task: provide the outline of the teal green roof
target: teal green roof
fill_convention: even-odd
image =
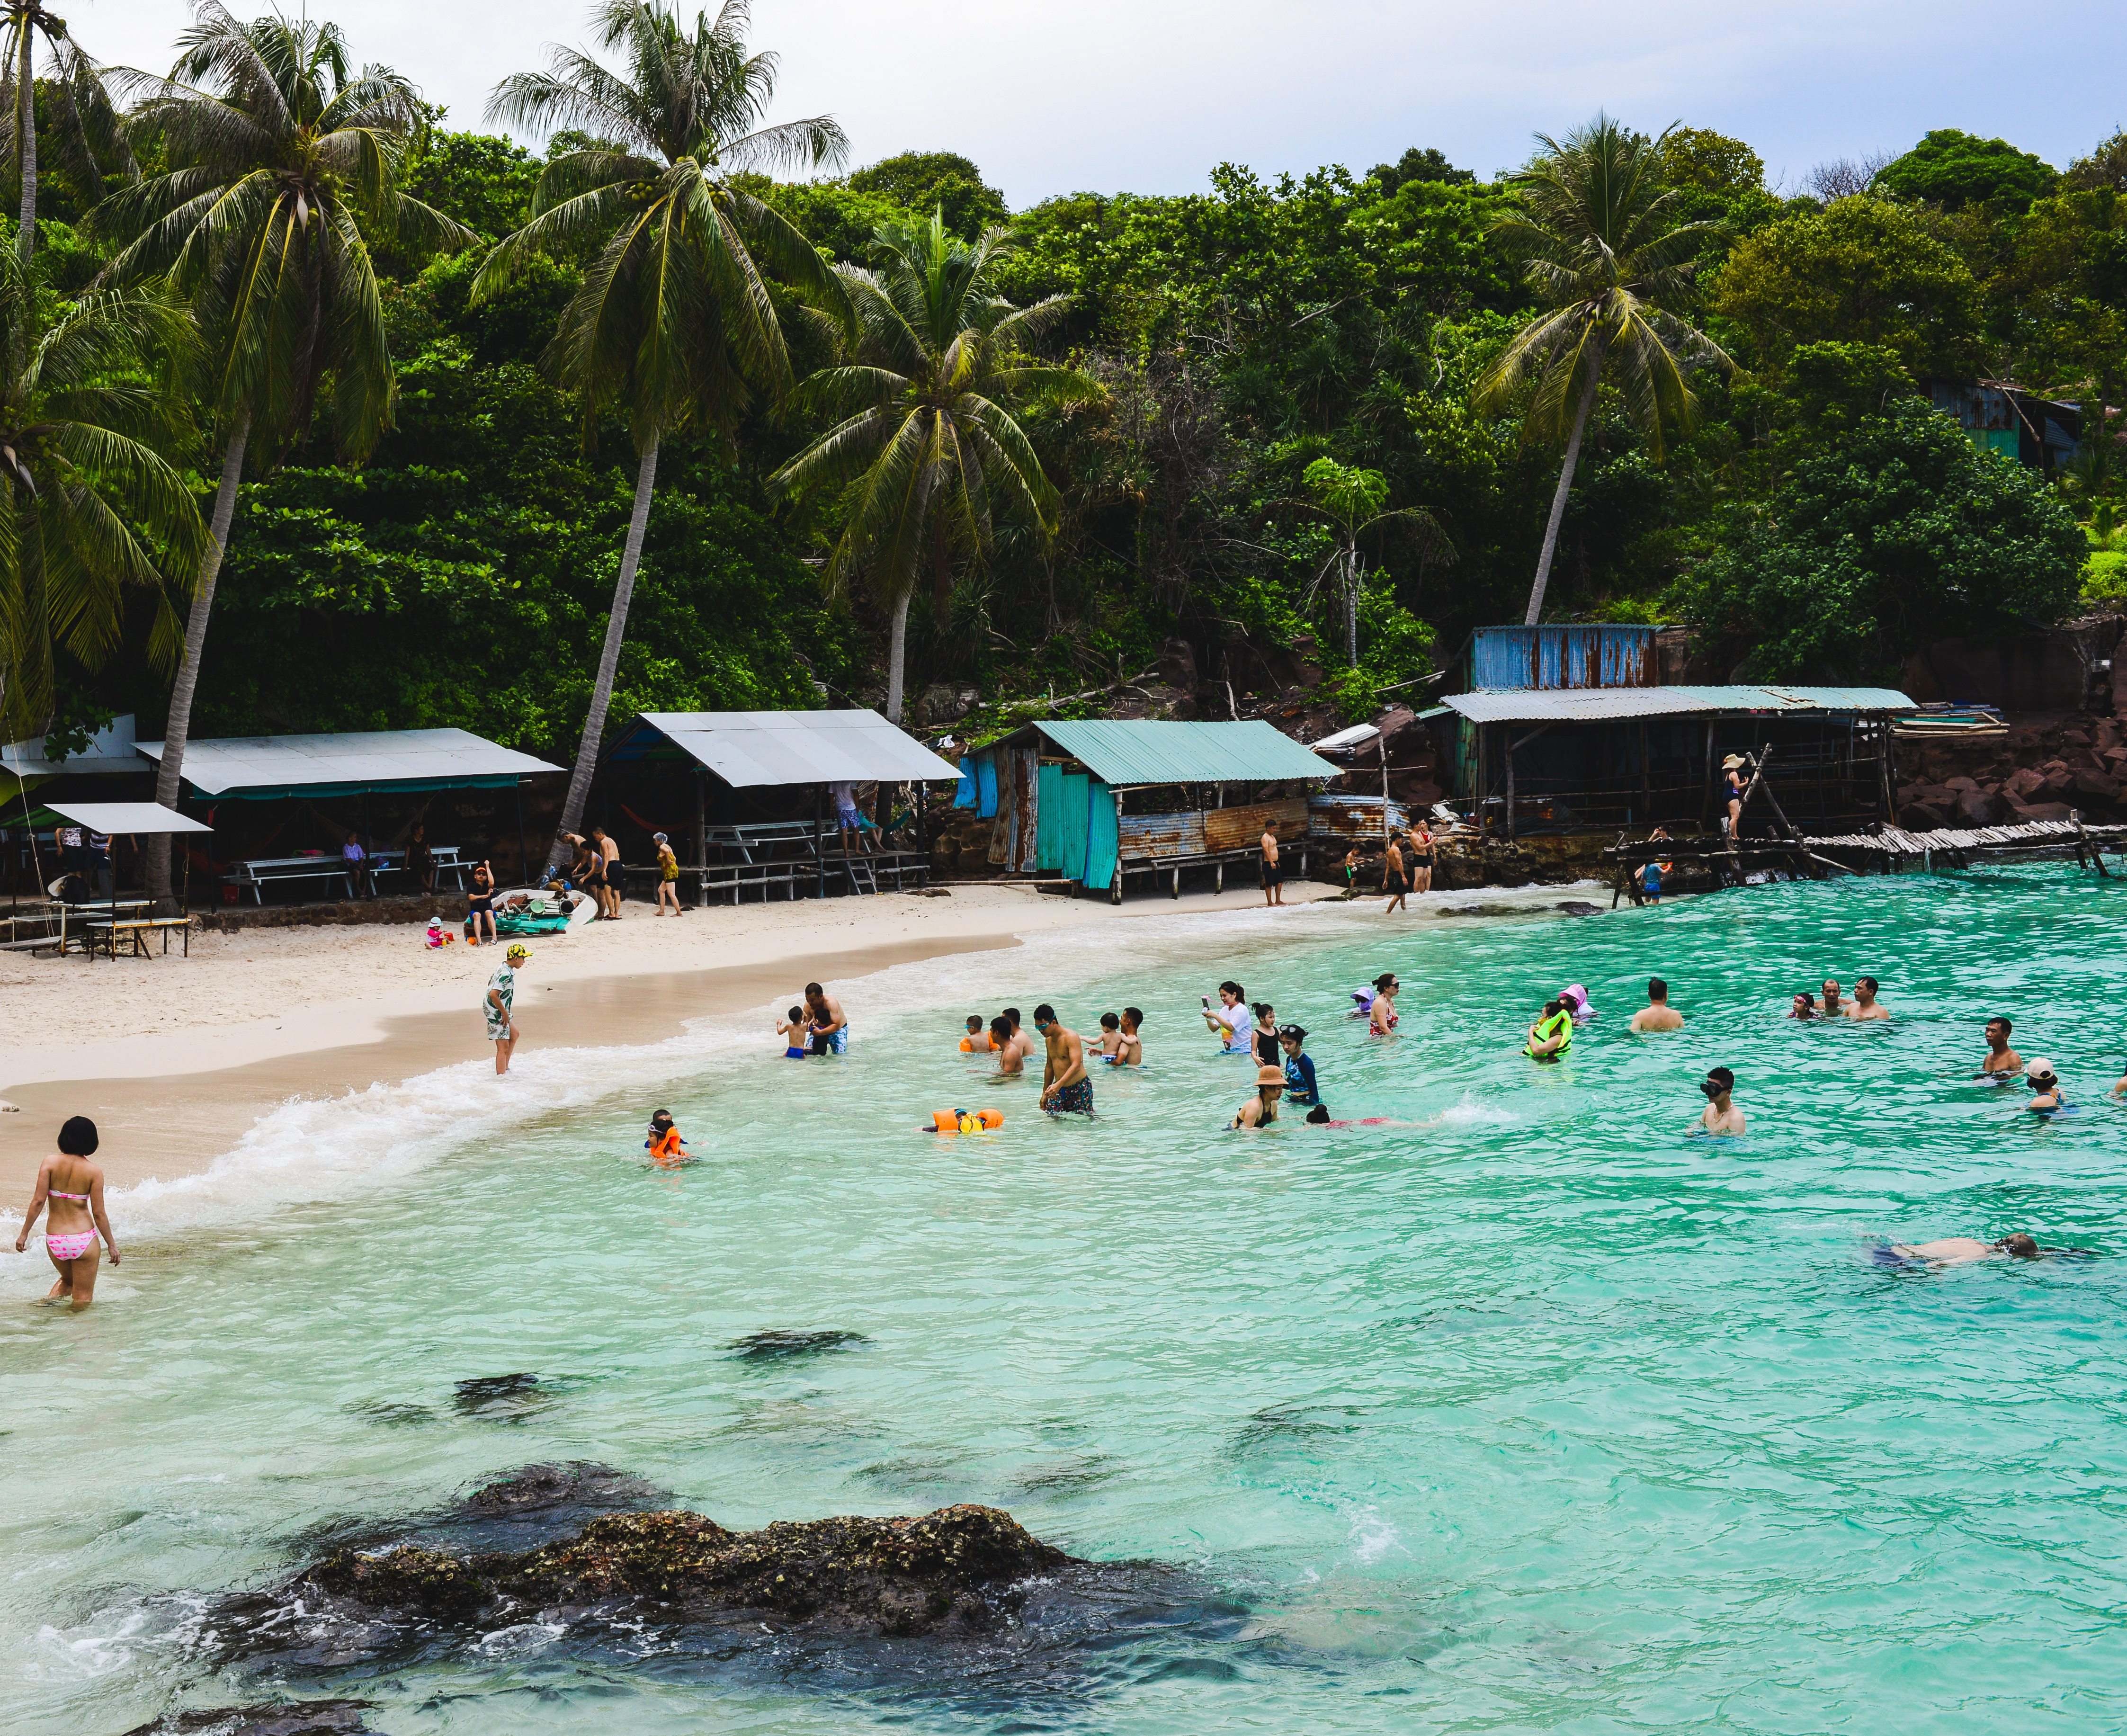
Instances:
[[[1290,780],[1334,777],[1340,770],[1262,719],[1221,723],[1101,720],[1035,723],[1028,727],[1058,750],[1081,761],[1097,776],[1111,785]]]

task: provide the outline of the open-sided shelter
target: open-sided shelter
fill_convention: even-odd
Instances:
[[[1853,828],[1893,818],[1893,718],[1913,706],[1906,695],[1887,688],[1779,684],[1659,684],[1654,627],[1570,625],[1478,629],[1462,665],[1480,683],[1426,714],[1459,800],[1480,822],[1514,836],[1587,828],[1707,827],[1718,813],[1722,760],[1732,754],[1763,761],[1763,784],[1788,818]]]
[[[793,897],[807,879],[816,895],[826,894],[831,866],[849,890],[876,890],[878,875],[925,878],[928,857],[920,851],[882,851],[831,858],[825,843],[834,813],[827,793],[834,784],[912,785],[920,813],[924,784],[955,780],[957,771],[874,709],[853,709],[808,711],[642,714],[628,724],[604,758],[605,766],[689,766],[694,788],[694,870],[703,899],[713,886],[731,890],[735,902],[742,886],[783,885]]]
[[[958,803],[994,820],[989,860],[1004,873],[1052,873],[1120,902],[1124,875],[1165,873],[1177,897],[1182,869],[1210,866],[1221,885],[1225,866],[1253,857],[1266,828],[1299,846],[1305,873],[1308,790],[1335,776],[1338,769],[1264,721],[1203,722],[1092,720],[1033,723],[983,746],[964,760]]]

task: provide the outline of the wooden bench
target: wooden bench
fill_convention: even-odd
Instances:
[[[152,956],[144,942],[149,933],[159,932],[162,939],[161,953],[167,956],[168,937],[173,929],[182,932],[183,956],[189,957],[189,935],[194,919],[187,917],[135,917],[117,918],[89,917],[85,923],[85,950],[92,954],[97,949],[98,934],[102,936],[103,947],[115,960],[118,938],[122,934],[130,941],[135,956]]]

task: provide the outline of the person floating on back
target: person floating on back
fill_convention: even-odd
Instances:
[[[1573,1035],[1573,1020],[1567,1003],[1561,999],[1547,1001],[1537,1021],[1530,1028],[1523,1054],[1535,1060],[1554,1060],[1570,1050]]]
[[[1668,1004],[1668,986],[1665,979],[1656,977],[1649,979],[1647,988],[1649,1006],[1635,1013],[1628,1025],[1628,1030],[1634,1032],[1673,1031],[1682,1028],[1684,1020]]]
[[[1997,1016],[1987,1021],[1984,1033],[1988,1050],[1974,1078],[2002,1081],[2024,1071],[2024,1061],[2008,1044],[2013,1027],[2009,1018]]]
[[[1700,1130],[1711,1136],[1743,1135],[1748,1125],[1744,1112],[1733,1103],[1732,1094],[1735,1081],[1731,1070],[1718,1065],[1711,1070],[1699,1087],[1708,1100],[1706,1108],[1701,1112]]]

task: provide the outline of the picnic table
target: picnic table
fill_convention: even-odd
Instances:
[[[46,899],[25,901],[21,908],[0,918],[0,925],[4,925],[5,938],[0,938],[0,950],[35,952],[49,948],[64,952],[68,942],[68,917],[73,907],[59,899]]]
[[[263,887],[276,881],[319,878],[339,880],[348,897],[353,898],[353,884],[346,865],[339,856],[320,854],[242,860],[234,864],[230,878],[234,885],[250,892],[255,902],[263,905]]]
[[[152,956],[145,942],[149,935],[160,933],[162,954],[166,956],[170,932],[180,931],[183,940],[183,956],[189,957],[189,934],[194,921],[190,916],[170,917],[133,916],[116,918],[90,915],[83,924],[83,950],[92,955],[100,943],[115,961],[121,935],[130,941],[135,957]],[[108,904],[97,908],[108,911]],[[134,901],[143,905],[153,901]]]
[[[815,826],[808,819],[708,827],[706,830],[706,842],[720,851],[736,851],[738,860],[750,866],[760,860],[754,852],[760,850],[764,858],[775,858],[784,845],[806,846],[804,853],[810,855],[816,837]]]
[[[462,893],[466,889],[464,875],[468,865],[460,860],[460,846],[431,846],[430,856],[438,885],[446,870],[451,874],[456,889]],[[372,875],[405,872],[405,848],[392,847],[371,852],[369,864]]]

